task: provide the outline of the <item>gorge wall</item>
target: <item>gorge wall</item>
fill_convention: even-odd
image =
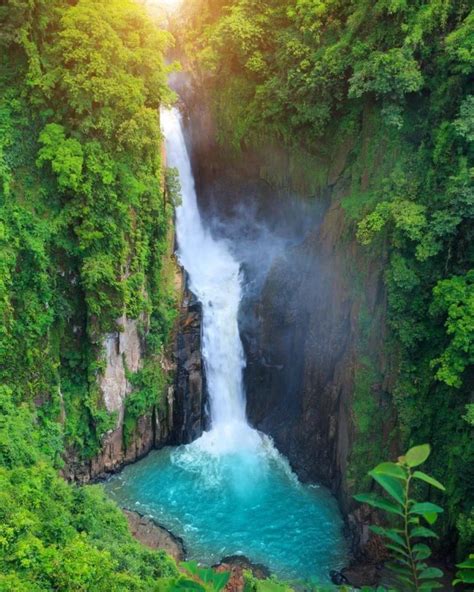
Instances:
[[[62,471],[68,479],[83,483],[105,477],[142,458],[151,450],[169,444],[177,445],[189,442],[200,436],[204,428],[206,394],[203,361],[201,351],[201,336],[202,314],[200,305],[186,286],[182,270],[176,269],[176,288],[180,294],[180,309],[171,341],[165,353],[158,362],[166,377],[165,385],[155,384],[155,402],[135,420],[129,434],[125,438],[125,429],[127,402],[134,392],[133,375],[142,369],[147,355],[144,338],[140,333],[139,324],[148,325],[148,319],[128,319],[124,316],[117,321],[118,331],[104,336],[105,367],[98,380],[100,392],[106,411],[116,417],[115,426],[104,435],[100,452],[89,460],[80,459],[71,449],[66,457],[66,468]]]
[[[350,498],[365,485],[367,469],[386,455],[398,452],[395,419],[388,394],[390,373],[384,352],[386,296],[383,285],[383,257],[369,258],[355,240],[347,201],[351,194],[351,178],[355,174],[350,157],[352,145],[348,140],[325,160],[286,151],[273,145],[235,155],[216,147],[211,117],[204,104],[193,99],[187,102],[191,124],[189,137],[202,206],[211,224],[217,209],[233,225],[232,212],[241,199],[246,207],[255,198],[254,210],[270,225],[295,226],[297,232],[275,255],[255,290],[246,296],[241,309],[241,327],[247,358],[245,374],[248,416],[253,425],[273,437],[276,445],[287,457],[300,478],[326,484],[336,495],[363,543],[369,538],[365,519]],[[255,283],[251,260],[260,258],[257,249],[242,263],[250,284]],[[370,183],[372,163],[358,173],[366,186]],[[274,223],[276,212],[284,203],[282,219]]]

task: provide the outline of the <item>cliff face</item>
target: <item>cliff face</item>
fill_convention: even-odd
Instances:
[[[359,263],[357,247],[345,240],[345,217],[340,203],[334,198],[319,227],[311,232],[300,245],[292,248],[274,262],[255,307],[257,322],[255,334],[247,343],[248,362],[246,372],[248,414],[253,424],[273,437],[278,448],[287,455],[293,467],[302,479],[320,482],[331,488],[348,509],[348,463],[353,447],[357,429],[354,407],[354,397],[362,352],[359,320],[362,306],[368,318],[381,320],[384,304],[381,266],[375,264],[366,270],[362,295],[354,293],[350,265],[356,268]],[[371,354],[377,359],[382,345],[383,328],[381,324],[378,336],[371,345]],[[371,385],[371,393],[378,407],[381,385]]]
[[[333,226],[340,214],[337,207],[331,207],[325,217],[322,227],[308,236],[301,245],[294,247],[272,266],[256,308],[258,322],[254,339],[249,343],[246,379],[248,386],[248,413],[253,423],[261,430],[272,435],[278,448],[284,452],[302,479],[321,482],[338,491],[345,469],[349,450],[350,430],[350,395],[354,387],[354,307],[338,261],[334,261],[330,269],[326,264],[328,254],[333,259],[335,234],[339,234]]]
[[[180,444],[189,442],[201,435],[204,423],[205,385],[201,352],[201,329],[202,317],[200,305],[190,291],[182,288],[180,311],[172,346],[160,363],[163,371],[168,378],[164,393],[156,392],[157,403],[137,419],[131,435],[125,441],[124,434],[125,408],[127,399],[135,390],[129,378],[142,368],[146,353],[143,341],[138,329],[139,321],[123,317],[116,322],[120,330],[105,336],[103,343],[105,367],[98,380],[101,396],[108,413],[116,415],[116,426],[104,436],[100,453],[88,461],[80,460],[71,450],[67,456],[64,473],[67,478],[83,483],[106,476],[143,457],[151,450],[171,443]],[[139,319],[145,326],[147,319]]]
[[[184,294],[180,312],[179,329],[177,336],[175,352],[176,360],[176,370],[174,391],[176,395],[172,417],[173,421],[172,442],[176,444],[188,443],[200,437],[206,427],[206,405],[207,397],[204,365],[202,357],[201,344],[202,322],[202,308],[193,293],[186,289]]]

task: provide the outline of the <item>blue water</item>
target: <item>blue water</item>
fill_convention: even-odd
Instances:
[[[251,451],[239,453],[214,454],[204,451],[198,442],[191,445],[154,451],[141,461],[126,468],[106,483],[106,490],[121,506],[150,516],[184,540],[189,558],[209,565],[217,562],[226,555],[243,554],[254,562],[265,564],[275,575],[288,580],[314,577],[321,582],[329,582],[328,572],[345,566],[348,553],[346,541],[343,536],[343,523],[334,498],[322,487],[301,485],[292,473],[285,459],[276,452],[269,440],[263,437],[260,452]]]

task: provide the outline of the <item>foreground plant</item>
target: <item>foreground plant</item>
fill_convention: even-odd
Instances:
[[[470,554],[468,558],[464,561],[457,565],[456,579],[453,581],[453,585],[462,584],[474,584],[474,554]]]
[[[441,491],[446,490],[441,483],[426,473],[414,469],[426,461],[430,453],[430,446],[425,444],[411,448],[404,456],[399,457],[398,462],[384,462],[368,473],[384,490],[391,498],[390,500],[372,493],[355,495],[356,500],[387,512],[396,518],[396,525],[392,527],[370,526],[373,532],[384,537],[388,540],[386,547],[392,552],[394,559],[388,566],[395,576],[403,591],[429,591],[442,586],[437,580],[444,574],[440,569],[428,566],[425,561],[432,555],[429,545],[419,541],[437,537],[436,533],[430,528],[436,521],[443,509],[435,503],[418,501],[412,498],[412,489],[415,481],[421,481]]]
[[[182,590],[193,590],[205,592],[210,591],[215,592],[219,592],[224,589],[228,582],[230,577],[230,572],[223,572],[219,573],[208,567],[202,567],[195,561],[190,561],[186,562],[182,562],[181,567],[189,574],[195,578],[193,582],[187,579],[184,583],[183,581]]]

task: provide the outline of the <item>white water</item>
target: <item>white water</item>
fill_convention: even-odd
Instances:
[[[176,109],[162,111],[161,118],[163,131],[166,139],[167,165],[178,169],[181,186],[182,203],[176,209],[176,224],[179,261],[189,275],[190,288],[203,305],[203,351],[210,402],[211,429],[196,442],[193,448],[199,448],[218,455],[262,447],[261,435],[249,426],[246,418],[245,401],[242,372],[245,365],[245,359],[238,324],[238,314],[242,291],[241,284],[240,265],[233,257],[225,241],[215,240],[203,226],[198,208],[194,180],[183,134],[180,115]]]

